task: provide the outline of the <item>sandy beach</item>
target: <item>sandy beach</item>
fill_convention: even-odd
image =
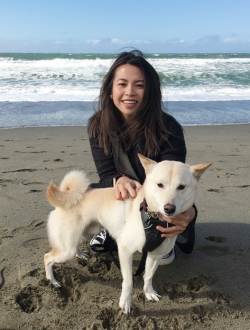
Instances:
[[[0,330],[22,329],[26,330],[73,329],[79,330],[122,329],[170,329],[174,330],[191,329],[224,329],[241,330],[250,328],[250,259],[248,253],[250,253],[250,210],[249,206],[250,178],[250,143],[249,139],[250,125],[232,125],[228,126],[207,126],[185,127],[185,132],[188,154],[187,163],[192,164],[210,162],[214,163],[201,178],[196,202],[199,212],[196,229],[197,238],[194,251],[189,257],[176,248],[176,259],[171,265],[159,267],[154,278],[154,287],[162,297],[158,303],[148,302],[142,292],[143,277],[135,277],[133,295],[133,309],[131,315],[127,316],[119,312],[118,301],[121,289],[121,275],[108,254],[97,254],[90,252],[89,262],[81,263],[75,259],[54,267],[56,276],[63,285],[62,289],[54,290],[45,278],[43,256],[49,249],[46,228],[47,217],[52,208],[46,200],[45,193],[47,186],[52,179],[58,185],[65,174],[72,169],[84,170],[92,182],[96,182],[98,178],[91,154],[85,127],[64,127],[0,129]],[[141,254],[137,253],[134,259],[134,268],[138,265]],[[82,247],[89,250],[89,246],[86,242]]]

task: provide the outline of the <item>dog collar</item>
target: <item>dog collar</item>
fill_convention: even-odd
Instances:
[[[157,226],[161,226],[166,228],[170,226],[170,224],[165,221],[160,220],[158,216],[157,212],[153,212],[148,210],[148,207],[145,198],[144,198],[142,203],[140,205],[140,209],[142,222],[145,233],[146,239],[145,246],[144,244],[143,250],[147,252],[150,252],[157,248],[165,239],[165,237],[161,237],[161,232],[156,229]]]

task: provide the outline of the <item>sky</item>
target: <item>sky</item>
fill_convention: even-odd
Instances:
[[[244,0],[111,0],[0,0],[0,52],[81,53],[116,53],[127,47],[136,48],[146,53],[250,53],[250,0]]]

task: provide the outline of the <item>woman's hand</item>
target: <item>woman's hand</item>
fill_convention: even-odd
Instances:
[[[173,225],[173,226],[166,228],[159,226],[155,227],[162,233],[161,237],[165,237],[168,238],[180,234],[185,231],[185,230],[190,222],[194,219],[195,215],[195,210],[193,206],[186,211],[173,217],[174,218],[169,218],[160,213],[158,214],[160,218],[164,220]]]
[[[135,198],[139,189],[141,188],[141,184],[137,181],[131,179],[125,176],[122,176],[117,180],[114,188],[115,190],[115,198],[118,200],[122,200],[126,199],[130,197]]]

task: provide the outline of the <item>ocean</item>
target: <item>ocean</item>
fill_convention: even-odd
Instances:
[[[0,128],[39,126],[87,125],[88,120],[97,106],[98,95],[102,80],[114,59],[115,54],[53,54],[13,53],[0,53]],[[162,84],[162,94],[165,107],[183,126],[204,125],[218,125],[250,123],[250,54],[145,54],[148,61],[154,66],[158,73]]]

